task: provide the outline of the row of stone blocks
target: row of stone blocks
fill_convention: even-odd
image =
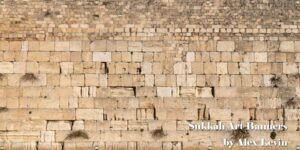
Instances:
[[[12,109],[2,108],[0,116],[0,120],[18,120],[22,119],[35,120],[197,120],[201,119],[218,120],[223,120],[227,121],[232,120],[287,120],[299,120],[300,111],[297,109],[285,108],[279,109],[270,108],[260,109],[251,108],[249,109],[231,109],[209,108],[203,107],[201,108],[189,108],[191,109],[183,108],[103,108],[85,108],[87,109],[79,108],[59,108],[61,109],[49,108],[40,109],[34,108],[28,109],[24,108]],[[47,115],[49,114],[56,114],[54,115]]]
[[[95,41],[0,41],[0,51],[129,51],[136,52],[140,51],[149,52],[158,52],[164,50],[168,50],[165,48],[174,48],[176,47],[184,49],[188,49],[192,51],[248,51],[262,51],[260,52],[269,51],[294,52],[300,52],[300,41],[211,41],[193,41],[187,42],[169,41],[129,41],[107,40],[97,40]],[[175,44],[170,44],[172,42]]]
[[[104,62],[97,63],[89,62],[32,62],[10,62],[4,61],[0,63],[0,73],[4,74],[21,73],[55,74],[61,74],[65,75],[72,74],[83,74],[81,73],[90,74],[121,74],[125,75],[129,74],[134,75],[236,75],[243,74],[241,75],[284,74],[299,74],[299,62],[268,62],[264,63],[236,62],[168,62],[152,62],[136,63],[112,62],[108,63]]]
[[[4,88],[0,88],[1,98],[30,98],[37,99],[44,98],[45,100],[53,98],[85,98],[89,97],[94,98],[120,97],[129,98],[133,98],[137,97],[142,98],[158,97],[191,98],[210,98],[214,97],[219,98],[251,98],[249,97],[258,98],[295,98],[299,97],[299,93],[300,91],[299,87],[281,87],[277,88],[275,84],[274,86],[270,87],[231,87],[227,86],[219,87],[220,86],[212,87],[146,87],[134,87],[126,86],[122,87],[118,86],[112,87],[107,87],[91,86],[87,87],[75,86],[74,87],[68,86],[43,86],[39,87],[33,86],[19,87],[9,86]]]
[[[174,89],[177,93],[184,93],[189,91],[191,92],[195,89],[214,87],[224,87],[237,88],[237,90],[245,88],[250,88],[254,89],[260,87],[269,88],[273,87],[290,88],[293,92],[292,88],[295,88],[298,92],[299,80],[299,74],[283,75],[265,74],[267,75],[132,75],[124,74],[126,75],[117,74],[119,75],[96,74],[70,74],[66,75],[58,74],[40,74],[27,73],[23,74],[0,74],[0,85],[2,86],[1,90],[9,90],[14,87],[18,90],[24,90],[21,88],[36,88],[40,85],[41,89],[45,88],[56,88],[60,87],[73,88],[81,88],[85,91],[93,90],[94,92],[98,88],[119,88],[123,87],[125,90],[129,88],[135,88],[139,91],[143,91],[145,89],[151,90],[155,96],[156,91],[166,90],[166,89],[170,90]]]

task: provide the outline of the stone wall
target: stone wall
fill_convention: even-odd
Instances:
[[[226,149],[223,145],[223,139],[232,137],[232,131],[198,131],[190,129],[186,122],[236,122],[247,122],[252,121],[258,124],[284,124],[288,126],[288,131],[276,131],[276,139],[288,140],[289,144],[286,148],[277,147],[277,149],[295,149],[296,145],[300,145],[300,72],[299,68],[300,58],[300,1],[296,0],[147,0],[34,0],[0,0],[0,148],[15,150],[64,150],[101,149],[136,150],[189,150],[207,149],[209,145],[216,149]],[[249,131],[250,137],[270,139],[270,131]],[[266,149],[266,147],[248,147],[248,149]],[[233,149],[241,149],[237,145]]]

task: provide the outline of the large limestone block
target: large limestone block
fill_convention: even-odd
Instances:
[[[135,96],[135,92],[134,90],[136,89],[132,88],[111,88],[110,91],[110,96],[113,97],[133,97]]]
[[[182,62],[179,62],[175,64],[174,67],[174,74],[186,74],[187,66],[186,68],[186,63]]]
[[[23,131],[35,131],[46,130],[47,121],[43,120],[5,120],[7,121],[2,121],[0,124],[0,128],[1,130],[16,131],[16,130]]]
[[[210,108],[209,111],[210,120],[224,120],[228,121],[226,120],[231,120],[231,110],[229,109],[214,109]]]
[[[235,45],[234,41],[218,41],[217,44],[217,51],[234,51],[235,49]]]
[[[82,51],[82,41],[70,41],[70,51]]]
[[[26,57],[28,57],[28,61],[49,61],[50,59],[50,52],[28,52],[28,56]]]
[[[299,73],[298,68],[296,63],[283,63],[283,73],[287,74],[291,74],[298,73],[298,71]]]
[[[72,109],[8,109],[10,110],[1,113],[0,116],[0,120],[8,120],[6,119],[14,120],[18,120],[21,118],[25,120],[27,119],[27,120],[31,119],[32,120],[74,120],[75,118],[75,111]],[[56,114],[54,115],[48,115],[50,114]]]
[[[249,109],[235,109],[231,110],[232,112],[232,120],[237,121],[244,120],[242,121],[247,121],[251,118],[250,117]]]
[[[68,41],[56,41],[55,44],[55,51],[70,51],[70,42]]]
[[[96,40],[98,41],[93,41],[90,46],[91,46],[91,51],[106,51],[107,47],[107,41],[105,40]]]
[[[201,97],[206,98],[213,97],[213,93],[211,92],[213,92],[211,87],[197,87],[196,90],[196,97]]]
[[[105,120],[136,120],[137,115],[136,114],[137,112],[135,108],[119,109],[105,108],[104,111]]]
[[[9,49],[12,51],[20,51],[22,46],[22,42],[20,41],[10,41],[9,44]]]
[[[71,130],[71,122],[67,121],[49,121],[47,125],[47,130]]]
[[[112,58],[111,56],[111,52],[94,52],[93,55],[93,61],[100,62],[111,62]]]
[[[281,112],[276,109],[271,108],[267,108],[265,109],[260,109],[256,110],[256,119],[259,120],[278,120],[278,119],[280,115],[279,112]]]
[[[3,50],[1,51],[5,50],[5,51],[9,50],[9,42],[7,41],[0,41],[0,50]]]
[[[220,74],[227,74],[228,72],[228,68],[227,63],[217,63],[217,73]]]
[[[40,44],[39,48],[40,46],[40,51],[54,51],[55,49],[55,42],[53,41],[42,41],[41,40]]]
[[[13,63],[9,62],[0,62],[0,73],[13,73],[14,67],[13,68]]]
[[[253,44],[253,51],[263,51],[261,52],[267,51],[267,43],[263,41],[254,41]]]
[[[76,112],[76,119],[89,120],[103,120],[103,109],[77,109]]]
[[[254,58],[255,58],[255,62],[267,62],[268,61],[268,57],[267,53],[255,53]]]
[[[282,41],[280,44],[279,50],[283,52],[294,52],[294,41]]]
[[[295,41],[295,50],[296,52],[300,52],[300,41]]]
[[[162,97],[174,97],[178,96],[179,90],[177,88],[173,87],[157,87],[157,96]]]
[[[41,142],[54,142],[55,140],[55,132],[53,131],[41,131]]]
[[[39,63],[39,69],[40,73],[51,73],[49,74],[54,73],[60,73],[60,67],[58,63],[48,62],[41,62],[43,63]]]

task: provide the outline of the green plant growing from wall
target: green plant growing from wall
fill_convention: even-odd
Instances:
[[[286,100],[285,106],[288,107],[292,107],[296,106],[297,102],[293,99],[295,98],[290,98],[290,100],[289,98],[287,102]]]
[[[21,77],[21,81],[36,81],[40,79],[32,73],[27,73]]]
[[[5,75],[1,73],[0,74],[0,81],[2,81],[4,79]]]
[[[7,107],[0,107],[0,113],[3,112],[7,112],[8,111]]]
[[[232,131],[231,138],[232,139],[236,142],[237,141],[240,139],[244,139],[250,137],[250,134],[246,127],[242,128],[240,127]]]
[[[273,87],[277,88],[280,83],[281,85],[282,81],[281,77],[274,75],[276,76],[271,77],[270,80],[271,83]]]
[[[162,138],[163,137],[167,135],[165,134],[163,128],[159,128],[161,129],[156,129],[151,132],[153,138],[158,139]]]
[[[88,134],[84,131],[80,130],[76,131],[73,131],[66,136],[65,140],[71,140],[75,138],[78,138],[89,139],[89,138]]]
[[[277,135],[275,131],[273,130],[270,134],[270,138],[274,140],[275,139]]]

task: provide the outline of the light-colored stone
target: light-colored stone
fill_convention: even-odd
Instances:
[[[268,57],[267,53],[255,53],[255,57],[254,55],[255,59],[255,62],[267,62],[268,60],[267,61]]]
[[[100,62],[111,62],[112,58],[111,56],[111,52],[94,52],[93,55],[93,61]]]
[[[235,49],[235,45],[234,41],[218,41],[217,44],[217,51],[234,51]]]
[[[187,52],[186,56],[186,60],[187,62],[191,62],[195,61],[195,52]]]
[[[293,49],[295,49],[294,45],[294,41],[282,41],[280,44],[279,50],[283,52],[294,52],[295,50]]]
[[[91,51],[106,51],[107,45],[106,40],[96,40],[98,41],[93,41],[91,44]]]
[[[103,120],[103,109],[76,109],[76,119],[79,120]]]
[[[47,125],[47,130],[71,130],[71,122],[67,121],[49,121]]]
[[[294,74],[299,72],[298,68],[296,63],[283,63],[283,73],[290,74]]]
[[[206,98],[213,97],[212,92],[212,88],[208,87],[204,87],[200,88],[202,87],[197,87],[195,93],[196,93],[196,97],[202,97]]]
[[[177,88],[171,87],[157,87],[157,96],[162,97],[174,97],[178,96],[178,92],[179,92]]]
[[[70,51],[82,51],[82,42],[80,41],[70,41]]]
[[[70,51],[70,42],[68,41],[55,41],[55,51]]]
[[[0,73],[13,73],[14,68],[13,63],[9,62],[0,62]]]
[[[80,120],[77,120],[76,122],[75,120],[72,128],[74,130],[84,130],[84,121]]]
[[[142,66],[141,69],[141,73],[144,74],[151,74],[152,72],[152,63],[142,63],[141,66]]]
[[[217,73],[220,74],[227,74],[228,72],[227,63],[217,63]]]
[[[186,63],[182,62],[177,62],[179,63],[174,64],[174,74],[186,74]]]
[[[220,120],[227,121],[231,120],[231,110],[229,109],[209,109],[209,113],[211,121],[212,120]]]

